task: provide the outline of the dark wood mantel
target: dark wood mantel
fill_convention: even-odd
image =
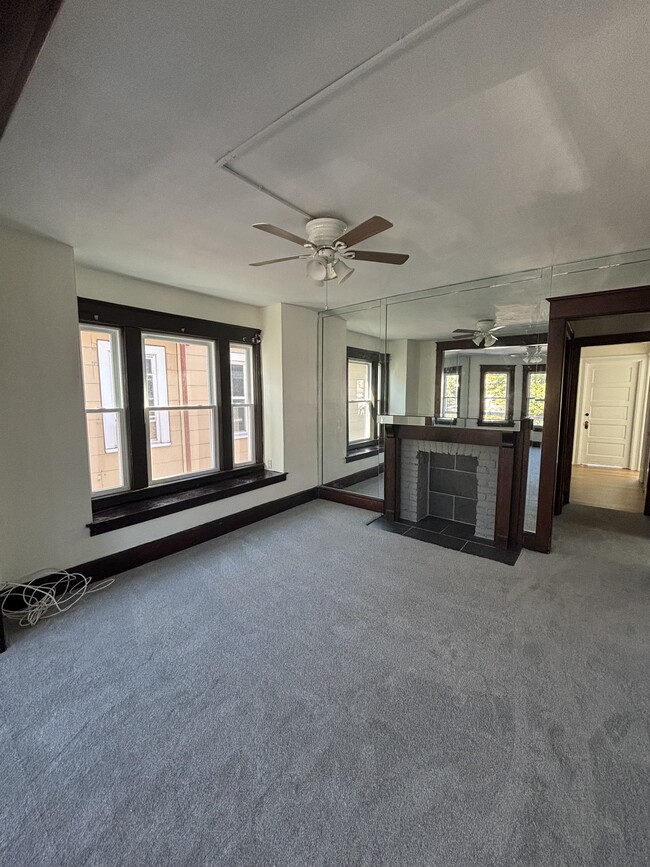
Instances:
[[[385,474],[384,505],[386,518],[392,521],[399,517],[400,441],[406,439],[451,442],[498,448],[497,483],[494,545],[503,548],[520,548],[523,542],[528,460],[531,424],[530,419],[524,419],[518,431],[490,429],[457,428],[450,426],[399,424],[390,424],[385,426]]]

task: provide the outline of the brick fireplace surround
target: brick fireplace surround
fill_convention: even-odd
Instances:
[[[431,454],[462,456],[465,460],[454,459],[454,472],[462,466],[464,471],[458,475],[469,475],[470,458],[476,458],[476,511],[475,536],[494,542],[495,547],[517,549],[523,544],[523,523],[531,420],[522,420],[520,430],[458,428],[431,424],[429,420],[416,424],[410,418],[384,417],[385,431],[385,473],[384,514],[389,521],[401,520],[417,522],[430,513],[428,473]],[[450,512],[445,517],[457,519],[457,501],[462,500],[465,508],[470,502],[462,492],[454,491],[452,482],[447,502],[452,501],[453,517]],[[462,517],[461,522],[469,522],[469,517]],[[433,461],[437,466],[445,461]]]

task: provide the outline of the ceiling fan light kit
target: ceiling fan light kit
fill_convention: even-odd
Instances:
[[[281,228],[265,223],[254,224],[253,227],[302,246],[305,251],[302,255],[251,263],[254,267],[292,260],[307,259],[306,275],[320,287],[325,281],[337,280],[340,285],[356,271],[346,262],[354,260],[400,265],[405,263],[409,258],[408,254],[404,254],[351,250],[350,247],[392,227],[392,223],[379,216],[374,216],[348,231],[345,222],[336,218],[324,217],[315,218],[306,223],[307,240]]]
[[[453,339],[460,340],[470,339],[477,346],[491,347],[497,342],[498,338],[494,336],[494,332],[506,326],[496,326],[495,320],[489,320],[485,319],[477,321],[477,326],[475,330],[467,329],[455,329],[453,333],[456,335]]]

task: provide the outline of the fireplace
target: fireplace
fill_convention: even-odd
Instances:
[[[498,447],[492,446],[419,440],[404,440],[401,450],[399,517],[405,520],[417,522],[428,515],[474,525],[476,536],[494,541],[497,479]]]
[[[529,420],[522,421],[520,430],[476,429],[433,425],[423,419],[417,424],[410,418],[399,424],[394,417],[385,417],[385,515],[390,521],[400,520],[416,523],[429,515],[474,526],[474,535],[503,548],[519,548],[523,541],[523,520],[530,428]]]

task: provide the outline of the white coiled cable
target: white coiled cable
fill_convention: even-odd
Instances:
[[[26,577],[17,582],[7,581],[0,588],[0,610],[3,616],[11,620],[17,620],[21,627],[34,626],[39,620],[49,618],[68,610],[81,600],[84,595],[104,589],[114,582],[113,577],[95,583],[90,587],[91,578],[79,573],[70,573],[64,570],[42,570]],[[16,606],[20,599],[22,603],[21,607]]]

